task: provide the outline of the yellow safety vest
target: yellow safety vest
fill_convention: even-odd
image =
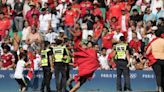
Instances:
[[[67,55],[67,59],[63,62],[67,63],[70,63],[71,57],[70,57],[68,49],[67,50],[66,46],[63,46],[63,47],[66,51]]]
[[[48,66],[48,57],[47,53],[51,50],[49,49],[45,50],[42,50],[41,53],[41,66]]]
[[[55,58],[54,62],[63,62],[63,60],[64,48],[61,46],[56,46],[58,47],[54,47],[53,50],[54,58]]]
[[[117,44],[116,47],[116,59],[124,59],[125,61],[126,57],[127,44],[123,43],[121,44]]]

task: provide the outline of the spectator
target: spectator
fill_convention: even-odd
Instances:
[[[25,0],[24,2],[23,11],[24,20],[26,17],[26,15],[29,10],[30,10],[30,6],[29,5],[30,1],[29,0]]]
[[[93,9],[93,5],[92,4],[89,0],[84,0],[80,3],[81,11],[81,18],[82,18],[86,15],[88,11],[86,10],[92,10]]]
[[[17,31],[22,31],[23,29],[23,20],[24,22],[23,15],[23,3],[20,2],[20,0],[16,0],[14,7],[14,12],[15,18],[14,16],[14,21],[16,28]]]
[[[145,12],[143,19],[145,24],[147,21],[155,21],[155,16],[152,12],[148,6],[146,9],[146,14]]]
[[[115,30],[113,38],[114,42],[115,43],[119,42],[119,38],[124,35],[121,33],[121,27],[119,26],[117,26],[116,30]]]
[[[102,13],[100,7],[99,9],[99,4],[96,0],[93,4],[94,4],[93,7],[93,14],[94,16],[98,16],[102,17]]]
[[[101,54],[98,59],[99,59],[101,69],[108,70],[110,69],[108,59],[107,60],[108,55],[106,53],[106,49],[104,48],[101,49]]]
[[[2,12],[0,12],[0,41],[1,41],[8,35],[8,31],[10,28],[10,22],[8,18],[5,18],[4,13]]]
[[[26,15],[26,19],[31,27],[33,23],[32,22],[32,15],[35,14],[38,16],[40,15],[39,9],[38,11],[36,8],[36,7],[35,3],[32,2],[28,5],[30,5],[30,9],[27,13]],[[39,18],[38,17],[38,19],[39,19]]]
[[[59,29],[58,28],[60,24],[60,16],[58,11],[54,8],[51,12],[52,16],[51,14],[51,25],[53,32],[55,32],[59,34]]]
[[[42,12],[39,17],[39,31],[43,36],[47,33],[48,33],[49,30],[51,25],[51,15],[46,8],[42,8],[41,12],[42,10]]]
[[[5,44],[6,45],[2,46],[3,50],[3,55],[1,55],[1,60],[2,66],[0,66],[2,70],[3,69],[6,70],[14,68],[14,64],[15,60],[14,56],[10,51],[10,47],[9,46]]]
[[[135,22],[142,21],[143,20],[143,16],[141,14],[140,16],[137,10],[138,9],[133,9],[133,13],[130,17],[130,19],[134,21]]]
[[[162,10],[164,7],[163,8],[164,4],[163,5],[164,1],[162,0],[152,0],[151,3],[150,9],[151,9],[153,14],[156,15],[157,13],[157,8],[160,7],[161,7]]]
[[[129,44],[129,46],[130,48],[135,50],[136,53],[140,53],[141,51],[141,42],[137,37],[137,33],[133,32],[132,35],[132,39]]]
[[[107,52],[108,55],[112,50],[113,46],[112,48],[112,44],[113,36],[114,34],[108,31],[110,30],[106,27],[103,28],[102,39],[102,47],[106,48]]]
[[[157,8],[156,20],[157,22],[159,18],[164,18],[164,10],[162,9],[160,8],[162,7],[157,7],[156,10]]]

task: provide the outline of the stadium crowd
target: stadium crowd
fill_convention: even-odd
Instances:
[[[0,0],[0,46],[0,56],[1,54],[0,63],[0,68],[4,70],[10,69],[14,69],[19,58],[19,54],[24,50],[31,51],[36,54],[36,58],[34,61],[34,65],[35,69],[38,69],[41,59],[40,52],[42,48],[43,42],[48,41],[51,45],[55,45],[55,39],[62,39],[64,43],[68,48],[70,52],[73,52],[80,44],[89,48],[93,45],[93,46],[97,51],[101,67],[100,68],[105,70],[114,69],[115,65],[112,59],[111,60],[113,49],[116,43],[118,43],[121,36],[125,37],[126,41],[129,45],[131,58],[131,62],[127,65],[132,69],[142,69],[144,68],[149,69],[146,64],[147,60],[145,56],[145,48],[150,41],[155,37],[154,32],[160,28],[164,30],[164,7],[163,0]]]

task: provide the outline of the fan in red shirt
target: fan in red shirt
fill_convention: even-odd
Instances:
[[[137,34],[138,33],[134,32],[132,34],[132,39],[129,44],[129,47],[135,50],[136,53],[139,53],[141,50],[141,41],[137,38]]]
[[[65,10],[65,15],[64,20],[66,21],[64,21],[66,26],[73,26],[75,22],[75,16],[76,12],[71,9],[71,5],[68,5],[68,7],[66,11]]]
[[[93,38],[95,42],[96,41],[97,42],[101,36],[103,28],[103,24],[100,17],[99,16],[95,17],[98,19],[94,21],[98,21],[94,24],[93,28],[94,26],[93,30],[94,30]]]
[[[14,67],[14,65],[15,59],[13,54],[11,53],[10,52],[10,47],[9,46],[5,44],[6,45],[2,46],[4,54],[2,55],[1,56],[1,60],[2,66],[0,66],[2,69],[6,70]]]
[[[0,42],[6,35],[7,37],[7,30],[9,29],[10,25],[10,20],[9,19],[4,17],[4,13],[2,12],[0,12]]]
[[[93,8],[93,6],[91,2],[87,0],[85,0],[80,3],[81,9],[81,17],[83,17],[86,13],[86,11],[87,9],[92,10]]]
[[[81,13],[80,6],[80,5],[75,2],[77,1],[73,1],[72,4],[71,9],[72,7],[72,9],[75,13],[75,15],[74,15],[76,18],[77,20],[79,18]]]
[[[34,4],[33,2],[29,4],[31,9],[27,12],[26,17],[27,20],[30,26],[34,25],[33,24],[33,19],[32,15],[35,14],[38,16],[40,15],[39,9],[38,11],[36,8],[35,2]],[[37,17],[37,20],[39,20],[39,17]]]
[[[117,3],[118,1],[117,0],[113,0],[113,5],[108,9],[107,13],[107,17],[110,17],[107,19],[109,19],[114,16],[118,19],[121,15],[121,8],[119,4]]]
[[[110,22],[110,26],[113,32],[115,29],[116,29],[119,24],[118,19],[116,17],[112,17]]]
[[[107,27],[104,27],[103,29],[102,42],[102,47],[106,47],[104,48],[109,49],[111,50],[112,48],[112,42],[113,36],[114,34],[110,32],[109,31]]]
[[[99,3],[97,2],[95,2],[93,6],[94,6],[93,14],[94,16],[98,16],[102,17],[102,12],[100,8],[99,7]]]

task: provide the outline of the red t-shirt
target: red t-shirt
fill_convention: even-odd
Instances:
[[[112,49],[112,43],[113,35],[115,34],[109,33],[107,34],[102,37],[102,46],[106,48],[107,49]]]
[[[39,20],[40,11],[39,13],[39,10],[35,9],[32,10],[29,10],[26,15],[26,18],[30,26],[32,26],[32,19],[33,21],[32,16],[33,14],[37,14]]]
[[[94,31],[93,38],[97,40],[101,33],[103,29],[103,24],[101,22],[100,24],[94,24]],[[97,29],[97,25],[99,26]]]
[[[0,20],[0,35],[3,37],[5,37],[6,33],[5,35],[6,31],[6,29],[7,31],[10,26],[10,20],[6,18],[2,19],[4,20]]]
[[[93,15],[96,16],[102,16],[102,10],[101,12],[100,8],[97,8],[93,10]]]
[[[11,65],[12,65],[12,64],[15,59],[13,54],[11,53],[6,53],[8,54],[3,54],[1,57],[1,58],[3,62],[2,61],[3,64],[1,65],[5,68]]]
[[[109,13],[110,13],[109,17],[110,15],[110,18],[114,16],[118,19],[121,15],[122,14],[120,5],[118,4],[111,6],[108,12]]]
[[[86,13],[86,11],[87,9],[92,10],[93,6],[91,2],[87,1],[88,2],[82,2],[80,3],[81,11],[81,17],[83,17]]]
[[[69,26],[73,26],[74,24],[74,18],[76,14],[75,11],[71,10],[66,10],[65,15],[65,25]]]
[[[129,44],[130,47],[135,49],[136,52],[139,52],[139,48],[141,47],[141,41],[139,39],[137,42],[132,39]]]

